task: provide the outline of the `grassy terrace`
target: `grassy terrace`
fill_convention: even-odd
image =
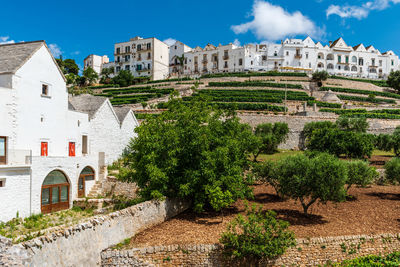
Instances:
[[[102,91],[102,94],[97,94],[98,96],[102,96],[109,97],[112,104],[117,105],[128,104],[132,104],[144,102],[170,94],[174,91],[174,88],[165,88],[161,89],[148,86],[146,87],[130,87],[119,89],[106,89]]]
[[[241,110],[258,111],[285,112],[285,108],[282,106],[271,105],[266,103],[249,103],[227,102],[210,102],[209,105],[212,106],[222,109]],[[169,105],[169,103],[159,103],[156,108],[163,109],[168,109]],[[187,105],[191,105],[191,101],[186,101],[185,104]]]
[[[396,104],[396,101],[392,99],[374,98],[376,97],[370,98],[372,97],[361,97],[357,96],[341,95],[337,95],[339,99],[344,100],[354,101],[361,102],[377,103],[381,103]]]
[[[362,82],[369,83],[373,84],[380,87],[389,87],[385,80],[372,80],[368,79],[352,78],[337,76],[333,76],[335,75],[328,77],[332,79],[346,80]]]
[[[368,118],[387,119],[400,119],[400,109],[394,109],[374,110],[368,111],[364,109],[353,109],[347,110],[335,109],[331,109],[325,108],[327,109],[320,109],[320,112],[327,112],[334,113],[340,115],[344,115],[350,117]]]
[[[58,226],[71,226],[76,224],[94,215],[92,210],[82,210],[79,208],[75,207],[71,209],[44,215],[42,214],[33,215],[24,219],[20,218],[16,218],[6,223],[0,223],[0,235],[4,236],[13,240],[14,243],[17,243],[29,240],[41,235],[45,234],[45,229]]]
[[[348,88],[332,87],[322,87],[321,86],[320,91],[328,91],[330,90],[334,92],[338,92],[349,93],[367,95],[372,95],[385,97],[397,99],[400,99],[400,95],[394,93],[386,92],[382,92],[370,90],[365,90]]]
[[[239,82],[234,81],[230,82],[209,82],[208,87],[267,87],[278,88],[299,89],[303,89],[303,87],[299,84],[289,84],[279,83],[260,81],[251,81]]]

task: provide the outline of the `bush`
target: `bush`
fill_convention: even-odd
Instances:
[[[231,82],[209,82],[209,87],[265,87],[282,88],[303,89],[301,85],[299,84],[288,84],[278,83],[259,81],[249,81],[241,82],[233,81]]]
[[[248,263],[253,262],[256,266],[261,259],[273,259],[285,253],[287,249],[296,245],[296,242],[294,233],[288,230],[289,224],[288,222],[279,220],[276,219],[276,214],[272,211],[263,212],[261,207],[257,208],[254,204],[251,209],[246,208],[246,218],[240,214],[229,224],[226,232],[222,233],[220,240],[219,240],[224,247],[223,253],[232,259],[239,260],[244,260]]]
[[[335,265],[333,266],[357,267],[362,266],[366,267],[379,266],[400,266],[400,252],[395,252],[386,256],[376,255],[371,255],[354,259],[348,260],[346,260],[341,263]]]
[[[254,161],[257,161],[257,157],[262,153],[268,154],[272,154],[276,152],[279,144],[280,144],[286,140],[289,132],[289,129],[287,123],[282,123],[278,122],[274,124],[268,123],[260,124],[256,127],[254,135],[259,139],[259,146],[253,151]]]
[[[385,170],[386,178],[387,180],[393,183],[398,182],[400,182],[400,158],[398,158],[396,157],[385,163]]]
[[[319,129],[332,128],[336,128],[336,124],[330,121],[318,121],[316,122],[312,122],[306,123],[303,129],[302,134],[307,142],[309,139],[314,131]]]
[[[121,87],[126,87],[133,84],[135,79],[131,72],[128,70],[122,70],[117,74],[119,75],[114,76],[112,79],[113,84],[117,84]]]
[[[322,81],[326,81],[327,80],[329,76],[328,72],[324,71],[317,71],[312,74],[312,80],[318,82],[320,87],[322,85]]]
[[[279,182],[274,172],[276,167],[275,163],[271,161],[267,161],[253,165],[252,173],[255,175],[256,180],[266,183],[272,186],[275,190],[278,195],[279,195]]]
[[[371,80],[367,79],[353,78],[344,77],[332,75],[328,78],[335,79],[347,80],[356,81],[370,83],[371,83],[377,86],[384,87],[389,87],[389,86],[386,81],[382,80]]]
[[[343,116],[342,116],[337,119],[336,124],[337,125],[339,129],[346,131],[350,131],[354,132],[365,133],[369,127],[369,123],[367,122],[366,118],[351,118]]]
[[[329,201],[338,202],[345,200],[346,193],[344,186],[347,180],[347,171],[345,162],[342,161],[329,154],[321,154],[312,158],[302,155],[290,156],[279,161],[276,166],[275,171],[275,177],[279,182],[279,191],[281,195],[295,200],[300,202],[303,208],[304,214],[307,215],[309,207],[318,201],[324,204]]]
[[[389,86],[398,91],[400,91],[400,71],[393,71],[395,72],[391,72],[388,78],[387,83]]]
[[[323,91],[328,91],[330,90],[336,92],[343,92],[348,93],[359,94],[368,95],[373,94],[377,96],[381,96],[391,98],[400,99],[400,95],[394,93],[377,91],[368,90],[354,89],[350,88],[334,87],[321,87],[320,90]]]
[[[393,99],[374,98],[368,97],[363,97],[344,95],[339,95],[341,94],[337,95],[339,99],[344,100],[354,101],[361,102],[379,103],[383,103],[394,104],[397,102]]]
[[[351,162],[347,162],[348,174],[347,186],[346,191],[348,191],[352,185],[356,185],[358,186],[365,187],[371,184],[375,179],[379,177],[379,174],[374,167],[370,167],[367,162],[361,161],[349,161]]]
[[[135,129],[139,136],[132,140],[129,147],[130,169],[137,171],[130,177],[131,181],[136,182],[140,188],[140,195],[147,199],[169,197],[187,198],[192,201],[193,208],[197,211],[201,211],[208,207],[218,210],[229,205],[239,198],[243,198],[251,196],[250,180],[242,175],[249,165],[248,158],[254,139],[250,126],[239,123],[239,120],[233,112],[227,112],[212,109],[206,102],[195,102],[189,106],[179,100],[174,100],[169,103],[169,110],[147,120]]]

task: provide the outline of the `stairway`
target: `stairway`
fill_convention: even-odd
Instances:
[[[87,195],[88,198],[96,198],[100,195],[102,194],[102,183],[100,181],[96,181],[95,183]]]

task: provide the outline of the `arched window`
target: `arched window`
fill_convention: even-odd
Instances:
[[[84,168],[81,173],[78,180],[78,197],[80,198],[85,197],[85,182],[87,181],[94,180],[95,178],[95,173],[93,169],[90,167],[88,166]]]
[[[318,59],[324,59],[324,54],[322,53],[318,53]]]
[[[357,72],[357,67],[356,66],[352,66],[351,71],[353,72]]]
[[[319,64],[318,62],[318,68],[324,68],[324,64],[320,62]]]
[[[327,69],[334,69],[334,68],[333,64],[329,63],[327,66]]]
[[[334,60],[334,55],[332,54],[328,54],[327,56],[327,60]]]
[[[348,65],[345,65],[344,68],[345,71],[350,71],[350,69]]]
[[[354,56],[352,58],[352,63],[358,64],[357,63],[357,58],[358,57]]]
[[[58,170],[54,170],[47,175],[42,185],[41,198],[41,211],[43,214],[57,211],[67,209],[69,208],[69,188],[70,186],[67,178],[63,172]]]

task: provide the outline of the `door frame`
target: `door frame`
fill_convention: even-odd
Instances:
[[[86,195],[85,185],[86,175],[83,175],[81,174],[78,179],[78,198],[84,198]],[[82,182],[83,188],[81,191],[79,188],[79,182],[82,178]]]
[[[7,164],[8,157],[6,156],[8,156],[7,145],[8,138],[5,136],[0,136],[0,139],[4,139],[4,145],[5,143],[4,148],[4,156],[0,156],[0,165],[4,165]]]
[[[42,185],[41,190],[41,199],[40,197],[41,205],[41,212],[44,214],[58,211],[67,209],[69,208],[69,204],[70,196],[69,198],[70,184],[68,183],[64,183],[60,184]],[[47,189],[45,188],[49,188],[49,204],[45,205],[42,204],[42,197],[43,189]],[[58,187],[58,196],[59,202],[55,204],[52,204],[52,192],[54,191],[51,189],[56,187]],[[63,186],[67,186],[67,201],[65,202],[61,202],[61,189]]]

